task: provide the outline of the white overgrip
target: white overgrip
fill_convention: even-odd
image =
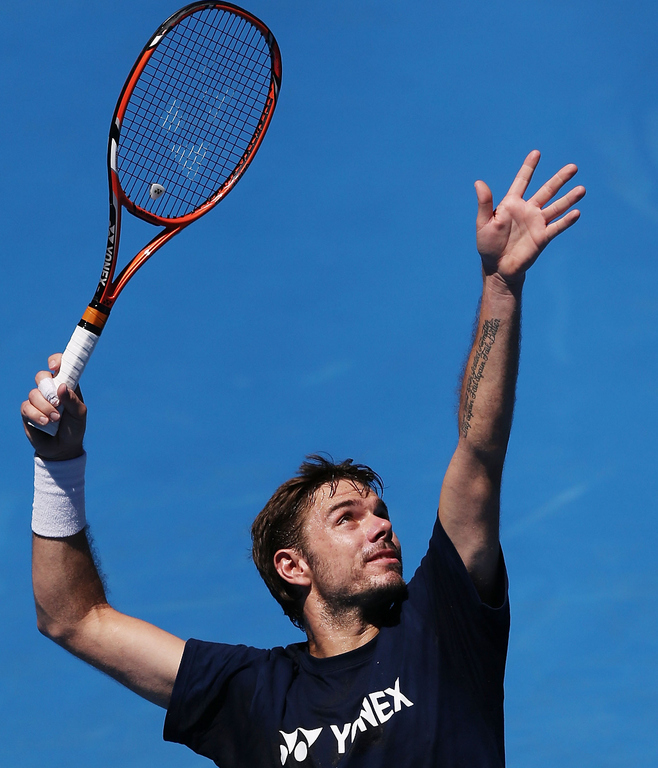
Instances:
[[[75,389],[81,377],[87,363],[100,337],[89,330],[77,326],[63,353],[59,373],[53,379],[45,378],[39,383],[38,388],[47,400],[58,407],[58,412],[62,413],[64,407],[60,405],[56,394],[60,384],[65,383],[69,389]],[[45,425],[37,424],[30,421],[30,425],[52,435],[56,435],[60,422],[50,422]]]
[[[77,325],[73,334],[63,354],[59,371],[54,380],[57,385],[64,383],[71,389],[75,389],[81,377],[87,363],[100,337],[96,334]]]

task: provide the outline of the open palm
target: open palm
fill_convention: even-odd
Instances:
[[[575,223],[580,215],[579,210],[568,210],[585,195],[585,188],[581,186],[576,187],[549,205],[550,201],[577,172],[577,167],[572,164],[565,166],[547,182],[528,201],[523,198],[540,158],[540,152],[535,150],[528,155],[505,197],[494,211],[493,196],[487,184],[479,180],[475,184],[478,201],[478,211],[476,223],[477,245],[486,275],[497,274],[509,284],[523,282],[525,273],[536,260],[541,252],[552,239]]]

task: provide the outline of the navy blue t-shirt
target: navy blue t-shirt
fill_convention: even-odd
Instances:
[[[437,520],[428,551],[409,584],[408,594],[390,626],[384,626],[372,641],[354,651],[324,659],[310,656],[304,643],[268,650],[188,640],[165,721],[164,739],[185,744],[223,768],[297,768],[338,766],[345,768],[497,768],[504,766],[503,683],[509,628],[509,611],[506,593],[502,606],[494,609],[482,603],[454,546]]]

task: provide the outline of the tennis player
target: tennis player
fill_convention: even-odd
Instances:
[[[54,438],[28,426],[27,420],[59,420],[58,412],[35,388],[21,407],[26,431],[35,449],[35,473],[33,571],[38,627],[43,634],[147,699],[167,709],[164,738],[186,744],[224,768],[266,766],[408,766],[488,768],[504,766],[503,683],[509,626],[506,573],[498,538],[501,476],[511,427],[519,354],[521,297],[525,274],[547,244],[580,217],[573,207],[586,193],[581,185],[552,201],[578,169],[567,164],[526,201],[524,196],[540,157],[536,150],[528,155],[508,192],[495,211],[490,187],[478,180],[477,246],[482,262],[483,290],[476,333],[464,374],[458,418],[459,439],[442,486],[437,519],[426,556],[408,585],[403,579],[401,549],[381,494],[381,479],[367,466],[310,457],[295,477],[281,486],[258,516],[252,529],[254,560],[267,585],[290,619],[306,632],[307,642],[268,650],[181,639],[110,607],[88,546],[84,505],[84,436],[86,409],[79,396],[60,385],[59,395],[64,406],[59,432]],[[36,381],[57,371],[60,356],[54,355]]]

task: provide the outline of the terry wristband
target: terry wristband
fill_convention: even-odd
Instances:
[[[84,486],[85,477],[86,453],[79,457],[63,461],[45,461],[35,455],[34,494],[32,521],[32,530],[40,536],[52,538],[70,537],[86,527]]]

